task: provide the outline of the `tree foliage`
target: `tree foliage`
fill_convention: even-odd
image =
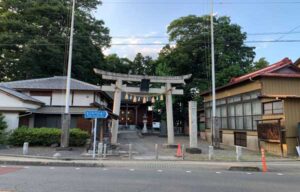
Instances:
[[[252,67],[251,69],[252,71],[256,71],[266,67],[270,64],[266,59],[266,58],[263,57],[261,58],[257,61],[254,62]]]
[[[132,61],[131,61],[127,58],[121,58],[116,54],[112,54],[105,57],[106,64],[104,69],[108,71],[120,73],[125,73],[125,74],[129,72]]]
[[[176,43],[176,46],[172,47],[169,45],[165,47],[161,52],[158,59],[159,65],[167,66],[173,75],[193,74],[193,80],[189,85],[199,88],[201,90],[207,89],[209,84],[211,67],[210,20],[210,16],[203,16],[199,17],[191,14],[190,16],[182,17],[173,21],[168,27],[169,40]],[[229,81],[232,77],[247,73],[253,61],[255,55],[254,48],[245,45],[246,33],[241,32],[241,28],[239,25],[231,23],[230,17],[214,17],[214,25],[215,31],[214,35],[215,39],[216,80],[217,86],[223,85]]]
[[[155,74],[155,70],[156,66],[155,65],[155,61],[149,56],[144,56],[140,53],[137,53],[135,57],[131,63],[130,68],[132,74],[141,75],[153,75]]]
[[[71,14],[72,0],[53,0],[49,1],[39,0],[32,1],[24,0],[16,0],[12,1],[0,1],[0,81],[45,77],[56,75],[64,75],[66,70]],[[72,60],[73,64],[72,77],[93,83],[97,83],[97,77],[91,75],[94,67],[100,68],[104,63],[104,57],[102,53],[102,48],[108,47],[110,42],[109,31],[104,25],[103,21],[95,19],[89,12],[95,8],[102,2],[98,0],[77,0],[76,3],[74,35],[73,58]]]
[[[168,75],[179,75],[192,74],[192,79],[188,81],[184,88],[184,96],[180,97],[176,97],[176,103],[182,103],[183,106],[181,114],[183,115],[182,120],[186,114],[187,116],[187,103],[191,100],[196,100],[201,107],[202,98],[198,94],[211,88],[211,37],[210,16],[200,16],[190,15],[172,21],[168,28],[169,39],[171,43],[175,43],[175,46],[167,45],[161,51],[157,60],[157,66],[156,68],[157,74]],[[239,25],[231,23],[230,17],[214,17],[215,55],[216,85],[219,86],[226,84],[232,77],[239,76],[248,72],[251,71],[255,55],[254,48],[245,45],[246,33],[243,33]]]

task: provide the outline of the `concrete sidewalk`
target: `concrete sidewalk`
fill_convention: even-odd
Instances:
[[[249,166],[261,167],[261,162],[232,162],[210,161],[187,161],[179,160],[175,161],[163,160],[156,161],[152,160],[109,160],[99,159],[91,160],[93,159],[71,160],[54,159],[46,158],[20,157],[8,156],[0,156],[0,165],[11,165],[34,166],[66,166],[77,167],[134,167],[157,168],[171,168],[175,167],[188,168],[199,167],[209,169],[227,169],[232,166],[250,167]],[[296,171],[300,172],[300,160],[289,160],[287,161],[276,161],[268,162],[268,166],[270,167],[270,170],[283,170]]]

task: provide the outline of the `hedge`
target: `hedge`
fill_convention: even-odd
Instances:
[[[12,132],[12,133],[9,137],[9,144],[16,146],[22,146],[24,142],[28,142],[32,146],[49,146],[53,144],[60,144],[61,133],[61,129],[55,128],[32,128],[20,127]],[[87,142],[85,141],[89,138],[89,134],[85,131],[81,130],[77,128],[72,128],[74,129],[70,129],[70,146],[82,146]]]

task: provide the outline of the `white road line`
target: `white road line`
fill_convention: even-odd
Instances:
[[[106,168],[101,169],[105,171],[109,169]]]
[[[1,167],[3,168],[8,167],[3,165]]]
[[[54,167],[50,167],[50,169],[53,169],[51,170],[56,169]]]
[[[76,170],[80,170],[79,166],[78,168],[77,166]]]
[[[252,175],[253,174],[249,172],[245,173],[248,175]]]
[[[129,169],[129,171],[135,171],[135,169]]]
[[[26,166],[22,168],[29,169],[29,166]]]
[[[192,172],[188,170],[187,172],[186,170],[186,173],[190,173]]]
[[[163,170],[157,170],[157,172],[163,172]]]
[[[216,172],[216,174],[221,174],[221,172]]]
[[[279,173],[276,174],[279,176],[283,176],[285,174]]]

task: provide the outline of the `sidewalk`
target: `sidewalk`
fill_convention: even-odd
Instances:
[[[107,151],[105,162],[119,161],[122,162],[128,161],[129,157],[129,144],[132,144],[132,159],[137,162],[154,161],[156,157],[155,148],[155,144],[158,144],[158,161],[182,161],[182,157],[175,157],[178,148],[168,148],[163,146],[166,142],[166,138],[155,136],[146,136],[141,138],[134,134],[121,134],[119,139],[120,143],[117,149]],[[104,160],[99,157],[96,161],[92,159],[91,154],[87,154],[85,147],[75,147],[70,151],[60,151],[53,147],[30,147],[27,156],[22,155],[22,147],[13,147],[6,149],[0,149],[0,157],[10,158],[14,160],[23,159],[25,158],[33,160],[49,160],[49,163],[59,160],[65,163],[66,162],[81,161],[85,162],[89,161],[99,163],[100,160]],[[213,161],[218,162],[236,162],[236,154],[235,147],[222,145],[222,150],[214,150]],[[203,141],[199,141],[199,147],[203,152],[200,154],[194,154],[184,153],[184,158],[185,162],[189,161],[194,162],[213,162],[208,160],[208,147],[210,143]],[[242,155],[240,159],[241,162],[261,162],[261,154],[257,151],[251,151],[246,149],[242,149]],[[266,153],[267,162],[275,162],[294,161],[299,158],[295,157],[283,158]],[[189,137],[179,136],[175,138],[176,144],[180,143],[181,145],[189,146]]]
[[[0,156],[0,165],[5,165],[40,166],[61,166],[84,167],[131,167],[129,166],[150,168],[156,167],[162,168],[177,167],[201,167],[205,168],[214,169],[220,168],[227,169],[232,166],[252,166],[261,167],[261,162],[237,162],[215,161],[202,161],[170,160],[161,160],[157,161],[153,160],[120,160],[88,159],[70,159],[66,160],[60,159],[48,158],[38,157],[40,158],[32,157],[8,156]],[[296,168],[300,169],[300,160],[286,160],[284,161],[268,161],[268,165],[296,165]]]

